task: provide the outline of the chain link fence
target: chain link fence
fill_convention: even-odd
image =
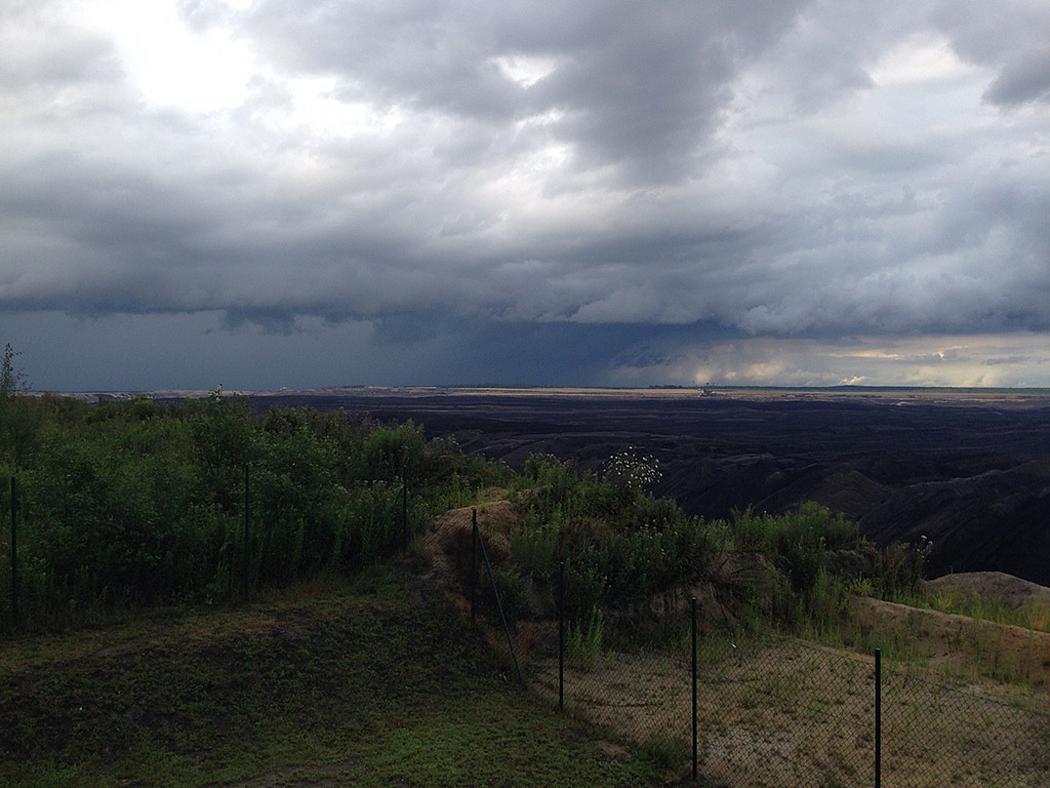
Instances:
[[[689,779],[695,769],[702,784],[731,786],[979,786],[1050,786],[1050,699],[1045,688],[1026,682],[1004,682],[973,676],[968,679],[912,661],[898,661],[772,633],[740,635],[696,619],[695,606],[678,607],[652,632],[633,631],[617,610],[601,610],[588,622],[553,621],[533,625],[527,654],[520,654],[526,686],[552,704],[599,727],[608,740],[644,752],[670,776]]]
[[[719,786],[867,786],[881,784],[897,786],[1050,786],[1050,718],[1043,698],[1023,691],[997,693],[994,683],[951,681],[922,669],[883,660],[878,676],[875,657],[787,637],[735,638],[727,633],[705,633],[696,646],[696,759],[700,778]],[[564,708],[663,761],[671,772],[689,775],[692,744],[692,662],[689,643],[662,648],[605,651],[590,664],[581,664],[569,654],[564,667]],[[530,688],[554,701],[558,690],[558,663],[552,657],[531,666]],[[880,701],[881,721],[876,716],[876,696]]]
[[[976,680],[964,680],[901,664],[884,668],[882,685],[883,767],[886,785],[1050,786],[1050,704],[1046,689]]]
[[[727,636],[710,636],[698,650],[698,674],[702,699],[700,715],[700,765],[703,773],[724,784],[769,785],[873,785],[875,777],[875,660],[861,655],[844,654],[790,638],[735,639]]]

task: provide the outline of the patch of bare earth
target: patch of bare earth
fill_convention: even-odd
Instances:
[[[979,678],[997,678],[1010,685],[999,689],[1000,693],[1016,689],[1042,696],[1042,703],[1050,709],[1050,634],[1025,628],[862,597],[855,597],[852,608],[852,619],[861,629],[880,633],[885,638],[893,636],[904,646],[909,648],[931,669],[941,673]]]
[[[1050,605],[1050,588],[1002,572],[984,571],[950,574],[925,582],[928,591],[965,596],[974,595],[981,597],[999,599],[1007,608],[1018,609],[1030,600],[1035,600],[1045,605]]]

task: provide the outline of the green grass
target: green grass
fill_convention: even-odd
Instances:
[[[1019,607],[1011,607],[998,597],[981,595],[977,593],[949,592],[927,592],[916,599],[904,603],[927,607],[942,612],[960,614],[979,620],[990,621],[999,624],[1012,625],[1043,632],[1050,632],[1050,605],[1037,598],[1029,598]]]
[[[233,611],[220,611],[113,629],[16,640],[0,646],[0,785],[203,784],[207,783],[290,784],[308,781],[384,785],[637,785],[658,782],[659,760],[604,745],[598,731],[558,714],[519,688],[448,602],[401,567],[379,567],[351,580],[287,592]]]

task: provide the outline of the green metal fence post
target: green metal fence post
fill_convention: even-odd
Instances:
[[[559,712],[564,710],[564,672],[565,650],[565,563],[563,559],[559,565],[559,598],[558,603],[559,625]]]
[[[698,778],[698,718],[697,695],[697,603],[694,595],[691,599],[691,666],[692,696],[691,700],[692,710],[692,778],[695,782]]]
[[[472,519],[472,544],[471,559],[470,582],[470,607],[471,621],[472,625],[476,624],[476,592],[478,581],[478,559],[477,555],[478,549],[478,537],[477,514],[476,508],[472,508],[471,521]]]
[[[875,781],[875,788],[880,788],[881,784],[881,648],[876,648],[874,653],[875,659]]]
[[[494,572],[484,541],[478,532],[482,558],[490,581],[497,608],[506,637],[508,650],[512,659],[515,673],[522,687],[527,686],[520,668],[509,625],[506,617]]]
[[[17,551],[17,485],[15,476],[10,476],[10,496],[11,518],[10,526],[11,564],[11,619],[12,629],[17,628],[19,621],[19,614],[18,593],[19,589]]]
[[[402,476],[402,521],[403,543],[403,552],[407,554],[410,539],[409,538],[407,495],[407,472],[403,469]]]
[[[250,530],[250,477],[249,464],[245,462],[244,471],[244,513],[241,585],[242,597],[248,598],[248,583],[250,552],[249,534]]]

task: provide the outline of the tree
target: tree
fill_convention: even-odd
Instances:
[[[26,390],[28,387],[23,370],[15,367],[15,360],[22,353],[14,350],[10,342],[6,342],[0,361],[0,398],[6,399],[12,396],[17,392]]]
[[[31,402],[29,397],[17,396],[29,389],[23,371],[15,366],[15,359],[22,354],[14,350],[10,342],[6,342],[0,359],[0,434],[3,440],[4,454],[10,457],[16,468],[22,466],[25,460],[35,448],[41,425],[41,414],[36,402]]]

